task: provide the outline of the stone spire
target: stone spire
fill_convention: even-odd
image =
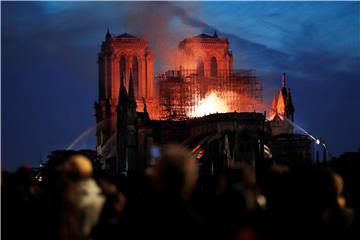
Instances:
[[[150,118],[149,114],[147,110],[146,102],[144,97],[142,97],[143,103],[143,107],[144,105],[143,111],[145,115],[145,120],[150,120]]]
[[[213,36],[214,38],[218,38],[218,35],[216,30],[215,28]]]
[[[281,117],[287,117],[286,110],[287,93],[286,84],[285,73],[282,73],[281,78],[282,83],[282,87],[279,94],[277,105],[277,113],[281,115]]]
[[[127,93],[124,83],[124,77],[122,77],[121,80],[119,95],[118,102],[118,109],[119,111],[120,107],[125,107],[127,103],[127,99],[128,99]],[[124,110],[123,108],[122,110]]]
[[[107,40],[111,39],[112,37],[112,36],[110,32],[109,28],[108,27],[107,32],[105,38]]]
[[[129,82],[128,91],[128,97],[127,102],[128,100],[127,111],[127,118],[128,124],[136,124],[137,118],[137,111],[136,113],[137,105],[134,90],[133,80],[132,75],[131,68],[130,70]]]
[[[294,110],[295,112],[294,105],[293,105],[290,89],[289,87],[286,97],[285,102],[285,108],[286,116],[292,120],[293,122],[294,120]]]
[[[126,169],[127,159],[125,145],[126,141],[125,137],[127,120],[128,110],[128,98],[126,89],[124,83],[124,77],[122,77],[120,87],[118,100],[117,113],[117,156],[114,167],[115,170],[114,173],[117,174],[123,173]]]
[[[272,135],[275,136],[279,134],[285,133],[288,134],[292,134],[294,128],[290,121],[285,121],[288,120],[284,118],[287,118],[292,120],[293,122],[294,105],[293,107],[291,96],[290,89],[286,90],[285,73],[283,73],[281,77],[282,82],[282,86],[279,92],[278,98],[276,103],[276,94],[272,103],[272,107],[273,109],[276,105],[274,117],[270,119],[271,121],[271,127]]]
[[[136,110],[136,101],[133,82],[132,76],[132,72],[130,68],[129,84],[128,91],[128,99],[130,104],[134,104]]]
[[[138,139],[138,127],[137,125],[138,121],[136,109],[137,108],[133,82],[131,70],[130,71],[129,81],[128,94],[128,100],[126,120],[125,140],[126,148],[126,158],[128,165],[128,171],[135,171],[139,169],[138,162],[137,153],[138,147],[137,143]]]
[[[146,102],[144,97],[142,97],[144,107],[143,110],[144,113],[147,113],[147,109]]]

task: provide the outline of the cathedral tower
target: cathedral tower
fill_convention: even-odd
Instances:
[[[276,92],[273,99],[272,106],[270,112],[270,123],[272,130],[273,135],[278,135],[284,133],[293,133],[293,128],[292,124],[290,124],[289,120],[294,121],[294,113],[295,109],[293,104],[291,95],[290,88],[286,89],[286,82],[285,73],[281,75],[282,86],[280,90],[278,99],[276,99]]]
[[[282,87],[280,91],[278,100],[277,105],[277,113],[279,114],[283,117],[289,118],[292,122],[294,119],[294,111],[295,111],[291,96],[290,88],[288,89],[286,89],[286,82],[285,73],[283,73],[281,77],[282,83]]]
[[[212,35],[202,34],[189,38],[187,38],[180,42],[178,46],[177,61],[176,65],[178,69],[192,70],[196,70],[198,75],[202,76],[211,77],[216,77],[220,75],[226,75],[230,73],[232,69],[233,56],[229,48],[229,41],[225,38],[220,38],[216,32]]]
[[[130,72],[132,76],[134,97],[140,112],[142,110],[143,98],[150,104],[154,101],[154,73],[153,67],[154,57],[147,41],[129,34],[125,33],[117,36],[113,35],[108,31],[101,46],[101,51],[98,55],[99,83],[99,101],[95,104],[97,121],[98,125],[97,130],[97,146],[101,148],[116,132],[116,112],[121,81],[123,81],[125,89],[129,91],[128,87],[130,82]]]

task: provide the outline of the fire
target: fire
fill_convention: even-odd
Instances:
[[[222,113],[229,112],[229,109],[227,104],[225,100],[220,97],[213,91],[205,97],[205,98],[201,100],[197,106],[195,106],[195,110],[191,113],[192,117],[199,117],[207,115],[214,113]]]

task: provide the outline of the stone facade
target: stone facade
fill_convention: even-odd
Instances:
[[[179,119],[168,119],[159,120],[160,105],[154,81],[153,65],[154,57],[147,41],[125,33],[114,37],[108,32],[102,44],[98,59],[99,69],[99,101],[95,103],[97,123],[97,148],[99,153],[103,154],[108,170],[114,174],[120,174],[143,171],[152,161],[151,150],[154,146],[172,143],[181,143],[192,149],[198,157],[202,175],[209,175],[220,172],[236,162],[247,162],[257,169],[266,166],[273,162],[289,163],[286,159],[294,159],[298,162],[309,162],[311,158],[311,142],[306,136],[293,134],[293,127],[290,123],[294,118],[294,108],[291,97],[290,89],[285,88],[285,74],[282,75],[282,85],[278,99],[274,96],[270,119],[266,120],[266,114],[253,111],[233,111],[212,114],[202,117],[195,117]],[[221,90],[227,94],[235,88],[227,89],[224,79],[234,80],[230,86],[239,81],[239,86],[251,92],[250,88],[244,88],[240,80],[249,81],[251,75],[247,74],[244,78],[235,74],[232,65],[233,58],[227,38],[220,38],[216,33],[212,36],[204,34],[185,39],[179,44],[176,58],[179,70],[175,71],[177,75],[184,77],[184,87],[194,82],[194,78],[184,76],[186,69],[190,70],[188,76],[194,76],[202,87],[218,86],[217,91]],[[167,92],[177,100],[184,100],[183,96],[178,97],[179,89],[172,90],[166,87]],[[189,93],[194,94],[193,88],[188,87]],[[169,78],[175,78],[173,73]],[[181,84],[175,81],[177,87]]]
[[[125,88],[128,90],[131,72],[133,82],[135,99],[137,104],[137,111],[143,110],[143,98],[147,102],[150,110],[156,109],[157,102],[154,99],[154,72],[153,68],[154,62],[154,57],[148,42],[145,40],[126,33],[116,36],[112,35],[108,30],[104,41],[101,46],[101,51],[98,56],[99,80],[99,97],[98,101],[95,105],[96,111],[97,122],[101,123],[97,130],[97,146],[101,148],[116,132],[116,126],[117,118],[116,111],[120,87],[120,83],[123,79]]]
[[[205,34],[201,34],[194,37],[184,39],[184,40],[179,43],[177,57],[177,61],[176,65],[179,70],[184,69],[197,69],[199,75],[207,77],[211,76],[215,77],[219,74],[230,74],[232,67],[233,57],[231,52],[229,49],[229,41],[225,38],[219,38],[216,33],[212,36]],[[223,70],[222,73],[218,72],[219,69]]]

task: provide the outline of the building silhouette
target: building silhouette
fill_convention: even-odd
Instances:
[[[293,121],[295,109],[292,100],[290,89],[286,87],[285,72],[281,77],[281,86],[278,97],[275,95],[268,115],[258,110],[256,104],[262,104],[262,82],[252,70],[234,70],[232,64],[233,56],[229,48],[229,41],[225,38],[221,38],[215,33],[211,35],[201,34],[197,36],[185,39],[179,43],[175,68],[157,76],[154,84],[153,65],[154,57],[147,41],[128,34],[114,36],[108,32],[102,45],[99,55],[99,100],[95,105],[98,125],[97,132],[97,150],[103,155],[106,167],[112,174],[125,174],[133,172],[143,171],[146,166],[151,165],[154,158],[151,153],[155,147],[170,143],[181,143],[192,149],[199,161],[202,176],[216,174],[239,162],[246,162],[252,166],[260,173],[274,163],[293,164],[306,164],[312,161],[312,143],[307,136],[294,133]],[[212,112],[203,116],[192,115],[201,102],[211,92],[216,93],[226,106],[228,110],[220,112]]]

